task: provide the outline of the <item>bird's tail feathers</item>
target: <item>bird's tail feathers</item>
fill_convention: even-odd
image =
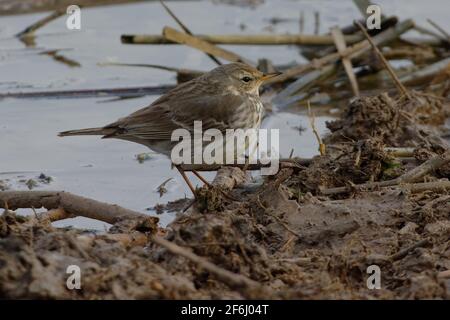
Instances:
[[[88,135],[109,135],[113,133],[114,133],[115,129],[111,128],[97,127],[99,128],[91,128],[75,130],[72,130],[61,132],[57,135],[61,137],[67,136]]]

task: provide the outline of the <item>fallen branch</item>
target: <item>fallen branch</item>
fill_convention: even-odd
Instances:
[[[450,181],[446,180],[429,182],[422,183],[406,184],[401,186],[402,189],[405,189],[413,193],[418,193],[426,191],[435,191],[450,190]]]
[[[427,19],[428,22],[445,37],[446,41],[450,41],[450,35],[441,27],[436,23],[430,19]]]
[[[16,33],[16,37],[22,38],[25,37],[29,37],[33,36],[34,32],[46,25],[52,21],[60,17],[66,13],[66,9],[60,9],[55,11],[51,14],[36,22],[22,31],[17,34]]]
[[[291,83],[274,97],[272,101],[279,108],[284,108],[300,100],[304,99],[307,95],[308,88],[321,81],[328,78],[336,72],[336,65],[330,64],[312,71],[299,78],[295,81]],[[293,95],[298,92],[298,94]]]
[[[56,91],[26,92],[8,93],[0,94],[0,99],[6,98],[27,99],[46,98],[61,98],[65,99],[70,98],[80,98],[103,97],[119,96],[120,97],[135,97],[147,95],[158,95],[163,94],[175,87],[174,85],[160,85],[162,86],[148,87],[115,88],[109,89],[96,89],[76,90]]]
[[[52,222],[67,219],[72,217],[74,216],[68,213],[61,207],[56,209],[52,209],[39,215],[37,219]]]
[[[180,168],[185,171],[216,171],[222,168],[227,167],[233,167],[243,169],[245,168],[248,171],[260,170],[262,168],[270,167],[271,165],[270,163],[266,164],[263,164],[259,162],[255,164],[249,164],[251,163],[245,164],[184,164],[180,165]],[[312,159],[289,158],[285,159],[279,159],[280,169],[285,168],[292,168],[299,167],[303,165],[306,166],[311,163]]]
[[[353,71],[352,63],[349,57],[342,56],[342,63],[351,84],[352,89],[355,96],[359,96],[359,89],[357,80],[354,72]],[[340,28],[336,27],[331,29],[331,34],[333,38],[338,52],[342,55],[345,51],[347,47],[345,39]]]
[[[231,272],[216,265],[186,249],[177,245],[158,236],[154,236],[150,239],[155,243],[163,247],[173,254],[183,257],[197,265],[200,268],[210,273],[220,281],[226,284],[231,288],[243,293],[248,298],[255,298],[259,296],[271,296],[270,292],[259,283],[245,276]]]
[[[428,245],[431,242],[427,239],[423,239],[419,241],[410,246],[407,247],[390,256],[389,259],[392,261],[400,260],[409,254],[409,252],[413,251],[414,249]]]
[[[415,168],[407,172],[395,180],[398,180],[398,183],[408,183],[415,182],[429,173],[433,171],[450,162],[450,150],[447,150],[444,154],[435,156],[435,157],[429,159],[422,164]]]
[[[387,60],[379,49],[377,45],[372,39],[370,35],[368,33],[365,28],[359,21],[355,21],[355,23],[360,29],[363,33],[382,62],[385,67],[391,76],[399,91],[405,95],[406,97],[410,98],[409,92],[408,91],[400,81],[389,62]]]
[[[332,36],[326,35],[307,35],[303,34],[295,35],[291,35],[287,34],[283,35],[270,35],[272,34],[253,35],[229,34],[227,35],[195,35],[198,39],[209,42],[211,44],[242,45],[308,45],[317,46],[322,45],[324,46],[333,45],[333,40]],[[121,35],[121,42],[125,44],[151,44],[156,45],[160,44],[171,45],[178,43],[159,35]],[[345,38],[346,42],[351,44],[362,40],[361,35],[347,35]]]
[[[424,83],[431,79],[437,74],[447,69],[450,64],[450,57],[449,57],[442,60],[432,64],[428,65],[421,69],[409,74],[404,76],[405,77],[400,78],[400,82],[404,84],[411,85],[419,84],[420,83]]]
[[[170,27],[164,27],[163,32],[163,36],[170,41],[186,45],[194,48],[217,57],[219,57],[231,62],[243,62],[250,65],[254,65],[255,64],[246,59],[232,52],[218,47],[212,44],[207,41],[203,40],[198,37],[187,34],[176,30]]]
[[[192,36],[193,36],[193,34],[181,21],[172,11],[162,0],[160,0],[160,2],[161,4],[168,13],[177,23],[183,30],[186,33]],[[210,57],[217,65],[221,65],[222,64],[214,55],[207,53],[206,53],[208,57]]]
[[[441,35],[434,32],[424,27],[416,25],[414,28],[414,29],[420,33],[431,36],[441,41],[442,40],[447,41],[447,39]]]
[[[161,65],[151,64],[141,64],[125,63],[106,62],[97,64],[100,66],[117,66],[136,67],[153,68],[177,73],[177,81],[180,83],[188,81],[201,75],[204,73],[203,71],[181,68],[170,67]]]
[[[308,71],[316,69],[328,64],[335,63],[344,57],[356,58],[367,52],[371,48],[369,41],[366,39],[351,46],[341,53],[335,52],[327,55],[319,59],[313,59],[310,63],[293,67],[284,71],[283,74],[267,81],[267,83],[273,83],[282,82],[300,75]],[[411,20],[406,20],[397,25],[384,31],[373,37],[374,44],[381,45],[387,43],[395,39],[400,35],[414,27],[414,22]]]
[[[0,193],[0,208],[9,208],[9,210],[15,210],[21,208],[39,208],[43,207],[49,210],[62,208],[64,212],[72,216],[81,216],[106,222],[112,224],[125,220],[142,220],[148,222],[156,229],[156,225],[159,219],[115,205],[101,202],[69,193],[65,192],[39,191],[4,191]],[[62,210],[57,213],[61,214]]]
[[[388,147],[384,148],[384,151],[387,152],[393,156],[398,157],[411,157],[415,154],[414,153],[415,148],[411,148],[405,147],[407,148],[393,147]]]

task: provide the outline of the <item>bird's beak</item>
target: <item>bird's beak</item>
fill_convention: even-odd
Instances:
[[[265,74],[261,77],[261,81],[264,82],[268,80],[277,76],[281,75],[283,73],[277,72],[275,73]]]

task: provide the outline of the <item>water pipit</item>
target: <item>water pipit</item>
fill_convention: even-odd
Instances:
[[[192,80],[178,86],[160,97],[149,106],[141,109],[115,122],[102,127],[60,132],[58,136],[88,135],[101,135],[105,138],[115,138],[134,142],[144,145],[157,152],[170,157],[172,149],[177,142],[171,141],[172,132],[177,129],[186,129],[193,133],[194,127],[194,121],[202,121],[202,130],[217,129],[224,133],[228,129],[242,129],[259,128],[264,110],[259,94],[259,87],[267,80],[279,74],[265,74],[250,66],[239,62],[220,66]],[[194,194],[195,190],[184,172],[180,167],[176,166],[182,176]],[[208,183],[196,171],[192,172],[204,182]]]

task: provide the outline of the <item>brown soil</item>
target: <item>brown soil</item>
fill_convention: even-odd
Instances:
[[[443,153],[449,147],[439,136],[435,121],[444,115],[446,106],[426,99],[410,102],[381,95],[352,101],[341,119],[329,124],[332,133],[326,138],[328,154],[316,157],[308,167],[282,169],[276,176],[269,177],[256,191],[241,185],[226,196],[216,188],[199,190],[199,200],[195,206],[175,219],[168,228],[159,230],[158,235],[222,269],[244,276],[249,280],[240,286],[186,258],[152,242],[149,234],[147,244],[120,241],[114,235],[126,231],[121,224],[102,236],[76,230],[55,229],[47,222],[34,218],[24,218],[8,212],[0,216],[0,298],[43,298],[118,299],[141,298],[155,299],[240,298],[317,299],[324,298],[347,299],[450,299],[450,194],[445,190],[412,193],[401,187],[385,188],[370,192],[354,191],[328,197],[320,193],[322,189],[395,178],[433,156]],[[65,286],[67,277],[66,268],[73,263],[82,268],[82,290],[67,290]],[[387,146],[411,146],[415,148],[414,157],[406,161],[397,159],[383,149]],[[372,290],[367,287],[367,267],[375,264],[381,268],[381,290]],[[450,171],[447,166],[425,176],[425,181],[450,178]]]

